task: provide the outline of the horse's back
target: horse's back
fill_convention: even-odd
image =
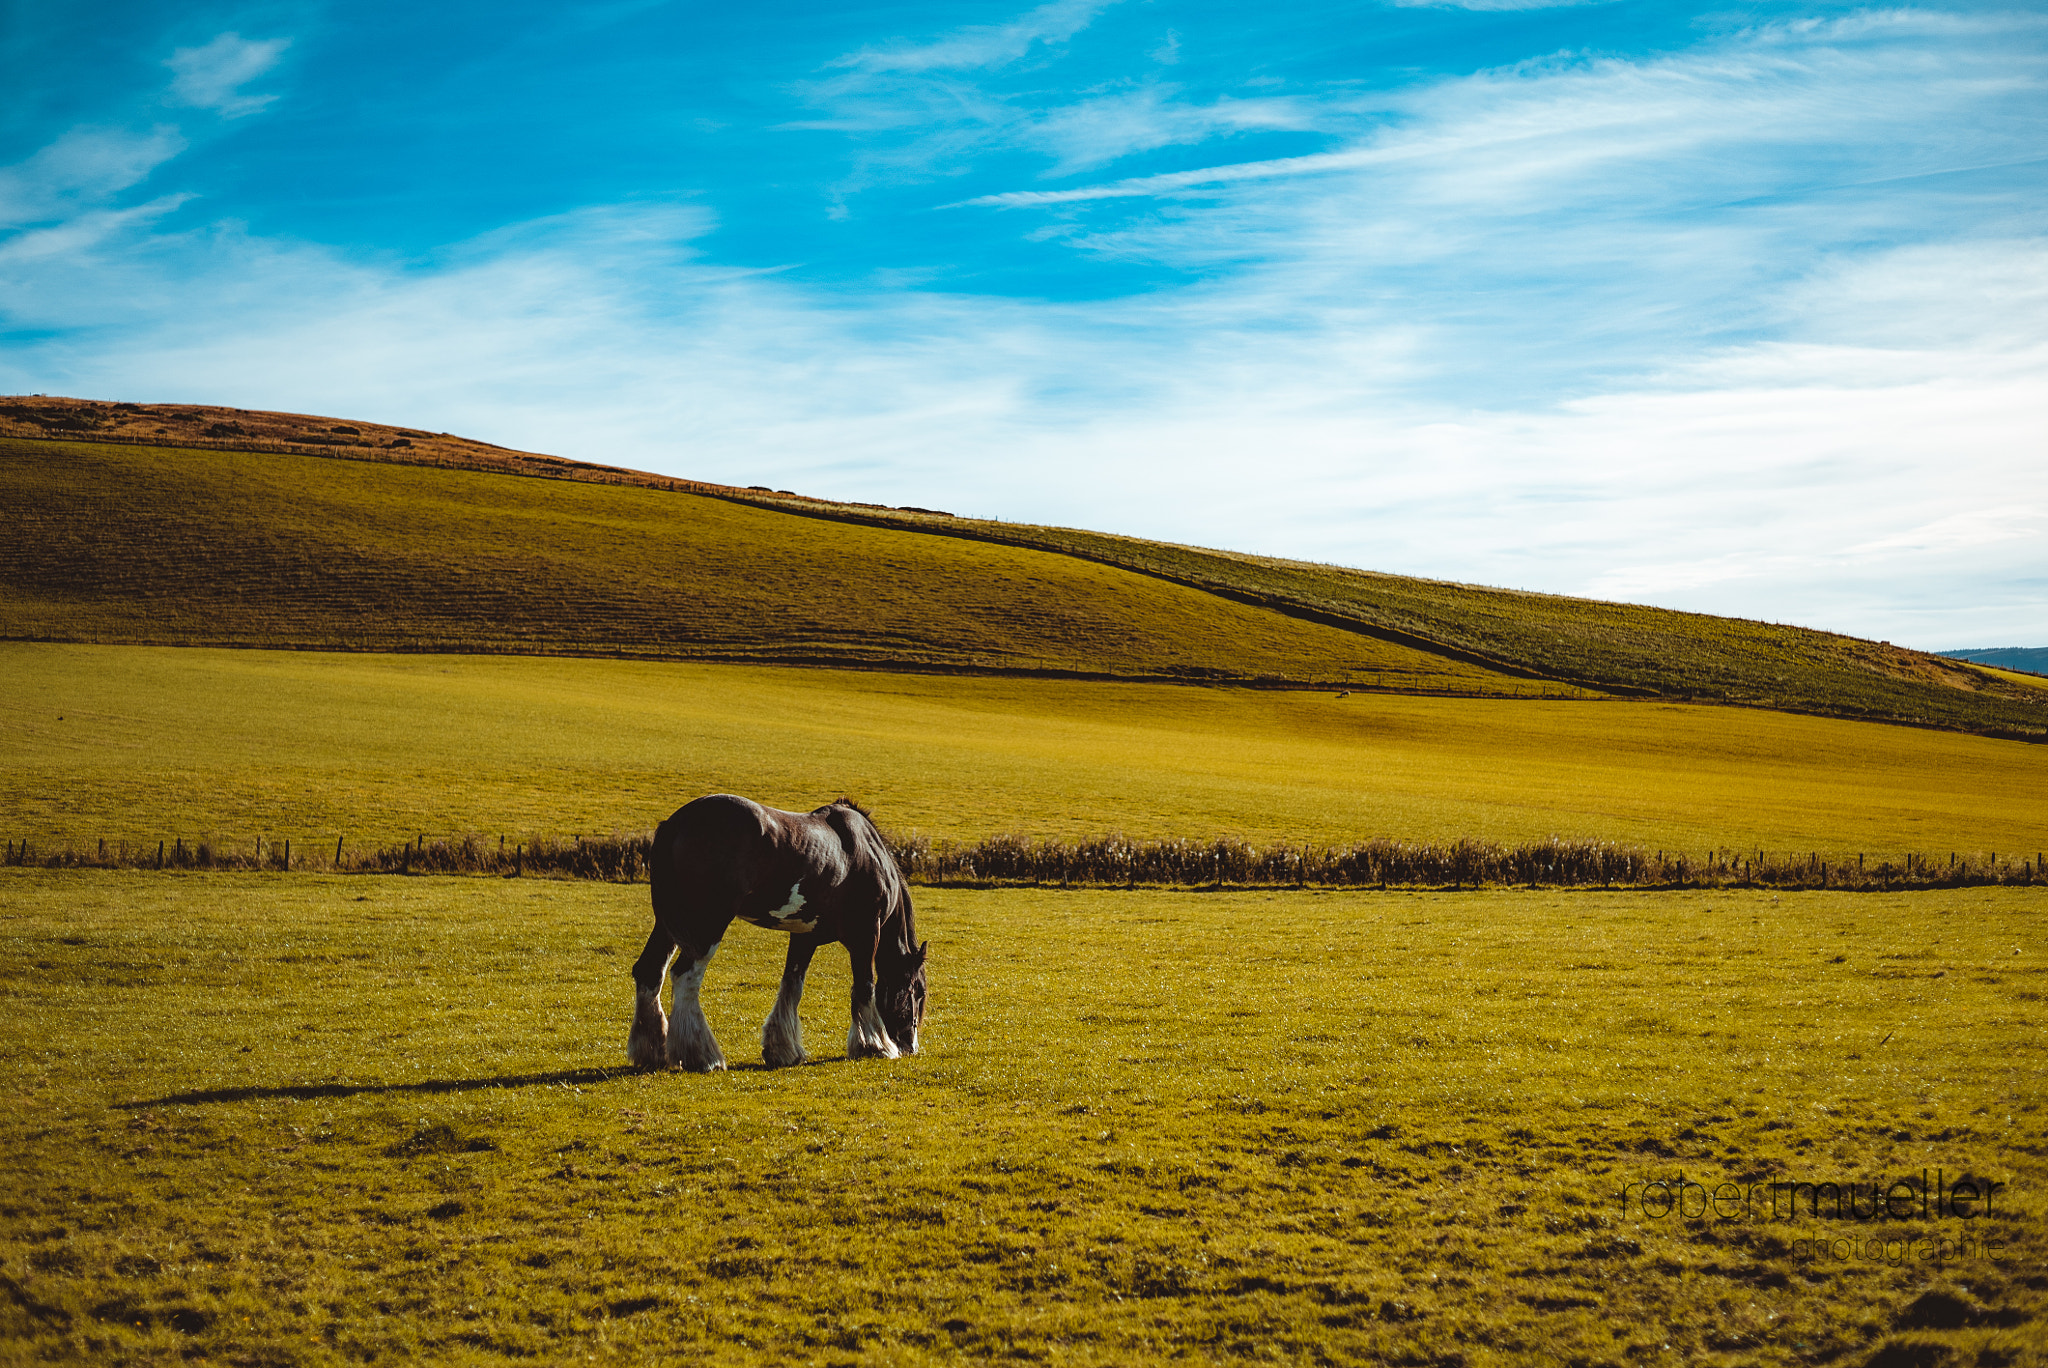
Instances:
[[[821,915],[836,925],[839,904],[855,892],[870,861],[855,834],[832,821],[827,809],[805,814],[784,812],[735,795],[719,794],[692,800],[657,827],[651,867],[656,918],[678,924],[698,913],[738,917],[779,930],[816,929]]]
[[[745,894],[757,879],[769,844],[770,823],[766,809],[748,799],[726,793],[697,798],[674,813],[656,829],[650,869],[657,907],[672,897],[727,899]]]

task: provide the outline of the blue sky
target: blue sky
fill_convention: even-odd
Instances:
[[[739,7],[696,4],[0,4],[0,390],[272,408],[375,419],[709,479],[1111,530],[1395,571],[1799,622],[1931,648],[2048,643],[2048,16],[2027,8],[1785,5],[1093,3]]]

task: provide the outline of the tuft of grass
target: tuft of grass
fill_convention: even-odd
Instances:
[[[269,858],[290,838],[295,858],[347,855],[476,833],[494,845],[643,831],[691,797],[724,790],[800,811],[850,791],[904,838],[971,845],[999,834],[1075,843],[1115,832],[1140,843],[1200,834],[1258,844],[1346,848],[1378,839],[1439,846],[1462,839],[1511,848],[1555,840],[1597,842],[1702,860],[1715,848],[1899,864],[1910,854],[1946,864],[1950,852],[2030,858],[2048,842],[2036,798],[2048,785],[2048,748],[1917,729],[1663,703],[1483,700],[594,660],[380,655],[5,644],[0,657],[0,837],[53,851],[187,846],[250,855],[259,837]]]
[[[849,987],[843,957],[820,956],[803,1012],[815,1066],[758,1069],[752,1036],[776,989],[781,937],[735,927],[703,988],[708,1015],[737,1065],[726,1075],[636,1074],[619,1067],[645,895],[597,883],[0,871],[0,980],[10,985],[0,1118],[0,1338],[21,1361],[336,1363],[380,1359],[917,1363],[992,1358],[1126,1364],[1217,1358],[1471,1363],[2031,1361],[2048,1308],[2043,1190],[2040,893],[1989,888],[1860,898],[1828,893],[1189,893],[927,890],[919,899],[934,975],[925,1054],[887,1064],[839,1059]],[[1869,1183],[1932,1172],[2002,1185],[1988,1217],[1716,1219],[1643,1210],[1643,1184]]]

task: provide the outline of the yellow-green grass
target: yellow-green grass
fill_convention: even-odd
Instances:
[[[800,810],[851,792],[895,833],[969,842],[1002,833],[1067,840],[1119,831],[1134,838],[1239,836],[1253,841],[1604,839],[1700,855],[1711,846],[1885,858],[1957,851],[2029,856],[2048,843],[2048,749],[2023,743],[1760,711],[1656,703],[1483,700],[621,661],[8,644],[0,647],[0,836],[39,843],[295,840],[297,851],[374,848],[418,835],[553,836],[643,831],[692,796],[726,790]]]
[[[736,1069],[714,1077],[618,1071],[644,890],[532,881],[0,871],[7,1108],[0,1115],[0,1352],[11,1362],[917,1362],[1863,1363],[2041,1363],[2047,1246],[2041,895],[2013,889],[1911,894],[1202,894],[922,891],[918,919],[932,942],[933,1000],[922,1056],[892,1063],[842,1061],[847,970],[836,950],[820,957],[803,1014],[815,1065],[773,1073],[750,1066],[780,963],[780,937],[736,926],[707,979],[704,1001]],[[1892,1181],[1997,1182],[1989,1215],[1846,1219],[1769,1219],[1767,1183]],[[1764,1193],[1740,1220],[1648,1212],[1641,1184],[1678,1181]]]
[[[734,491],[725,499],[670,489],[264,453],[0,439],[0,530],[21,552],[0,570],[0,636],[31,639],[455,650],[913,665],[932,669],[1253,678],[1490,693],[1549,689],[1653,693],[2037,738],[2048,734],[2043,692],[1964,662],[1803,628],[1457,584],[1150,542],[1111,534],[981,521]],[[593,468],[568,473],[593,480],[655,478]]]
[[[1433,654],[1239,603],[1152,577],[1055,553],[810,519],[688,493],[288,455],[0,440],[0,526],[12,551],[0,569],[0,637],[52,640],[884,663],[951,669],[1286,678],[1510,693],[1543,687]]]
[[[2006,670],[1988,666],[1984,666],[1985,671],[2003,681],[2016,685],[2037,689],[2048,690],[2048,676],[2026,672]]]
[[[2047,701],[2027,687],[1973,663],[1804,627],[1403,576],[1337,566],[1154,542],[1095,531],[956,519],[943,523],[952,533],[1086,557],[1357,625],[1558,677],[1673,697],[1717,700],[1842,716],[1866,717],[2036,738],[2048,733]],[[880,526],[932,528],[935,520],[910,513],[761,495],[761,503]]]

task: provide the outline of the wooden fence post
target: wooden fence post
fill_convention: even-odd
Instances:
[[[337,839],[334,861],[334,867],[338,870],[341,865],[344,837],[338,836]]]

